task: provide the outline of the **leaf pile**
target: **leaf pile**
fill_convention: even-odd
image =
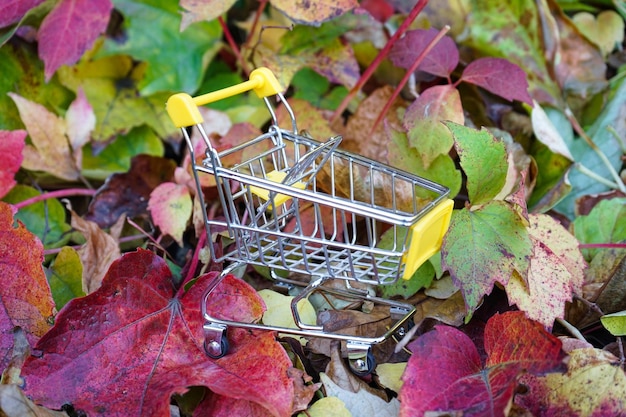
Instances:
[[[127,416],[335,416],[532,415],[613,416],[623,414],[626,383],[622,337],[626,334],[626,122],[626,61],[623,55],[626,11],[620,2],[537,2],[346,0],[335,1],[133,0],[14,0],[0,4],[0,150],[5,158],[0,170],[0,412],[1,416]],[[410,328],[371,349],[378,368],[370,375],[358,377],[347,368],[345,347],[331,340],[228,327],[229,353],[216,360],[205,354],[202,308],[219,317],[290,328],[294,326],[290,305],[300,287],[275,285],[267,269],[243,264],[226,276],[206,300],[202,297],[225,266],[212,259],[209,238],[219,254],[233,244],[226,230],[205,231],[205,218],[226,221],[215,178],[201,173],[199,194],[191,166],[206,157],[206,143],[195,131],[187,142],[171,122],[164,106],[169,96],[180,91],[195,96],[243,82],[260,65],[273,70],[295,114],[301,134],[321,140],[341,134],[344,149],[446,186],[456,206],[440,252],[424,263],[409,280],[358,289],[416,306]],[[239,147],[266,131],[271,119],[263,100],[246,92],[199,108],[212,146],[220,152]],[[297,304],[304,322],[322,325],[328,331],[370,336],[384,334],[393,323],[391,311],[377,304],[317,293]],[[319,189],[404,208],[423,207],[433,199],[429,190],[401,188],[374,175],[365,178],[339,164],[316,174]],[[401,228],[389,230],[360,221],[338,222],[332,210],[317,212],[301,200],[300,220],[287,219],[285,232],[325,233],[314,220],[322,216],[341,244],[366,231],[383,251],[406,237]],[[222,158],[227,167],[269,149],[263,142]],[[276,121],[291,130],[290,114],[276,102]],[[273,271],[292,280],[309,280],[286,271]],[[327,283],[345,289],[345,281]]]

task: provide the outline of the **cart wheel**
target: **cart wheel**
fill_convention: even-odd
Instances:
[[[362,359],[350,360],[349,363],[351,370],[354,374],[360,377],[365,377],[372,373],[375,368],[377,364],[371,349],[369,349],[366,355],[365,361]]]
[[[407,319],[403,325],[398,328],[394,334],[397,339],[400,340],[414,327],[416,327],[412,316],[411,318]]]
[[[222,335],[220,342],[214,340],[208,341],[210,340],[205,340],[204,345],[205,352],[210,358],[214,359],[218,359],[224,356],[228,352],[229,348],[229,344],[227,339],[225,335]]]

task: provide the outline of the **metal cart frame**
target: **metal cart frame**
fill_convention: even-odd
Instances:
[[[416,308],[409,304],[374,296],[349,284],[355,282],[377,285],[390,285],[401,279],[409,279],[421,264],[438,251],[450,220],[453,205],[447,188],[428,180],[393,168],[373,160],[338,149],[342,137],[334,137],[322,143],[298,133],[295,115],[281,93],[282,89],[270,70],[261,67],[251,73],[249,81],[194,98],[182,93],[171,96],[167,104],[167,110],[174,124],[181,129],[189,149],[197,191],[204,205],[200,174],[214,175],[224,218],[209,218],[205,206],[203,212],[211,255],[215,261],[229,264],[205,292],[201,307],[204,320],[205,350],[210,357],[219,358],[228,352],[226,332],[229,326],[272,331],[306,337],[319,337],[338,340],[344,344],[352,371],[361,375],[369,374],[376,365],[370,347],[388,339],[394,334],[401,333]],[[297,329],[229,320],[209,314],[207,307],[208,298],[224,277],[240,266],[250,264],[268,267],[273,278],[284,284],[304,286],[290,306]],[[303,323],[297,308],[298,303],[319,290],[339,297],[369,301],[389,307],[391,318],[397,321],[383,334],[368,337],[324,331],[323,326]],[[272,122],[267,132],[236,147],[220,152],[215,149],[202,126],[203,119],[197,107],[250,90],[265,100]],[[277,96],[291,118],[291,130],[280,128],[269,96]],[[189,132],[190,127],[196,128],[207,147],[203,161],[198,164]],[[308,284],[280,276],[283,272],[304,274],[312,277]],[[346,289],[335,289],[322,285],[330,279],[345,280]],[[223,248],[214,242],[213,235],[224,235],[228,242]]]

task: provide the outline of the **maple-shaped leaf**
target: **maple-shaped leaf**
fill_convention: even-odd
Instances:
[[[509,101],[516,100],[532,105],[532,99],[528,92],[528,83],[525,72],[518,66],[505,59],[499,58],[487,57],[477,59],[473,61],[464,69],[461,80],[478,86]]]
[[[567,373],[553,373],[543,376],[526,375],[522,377],[520,382],[526,387],[526,391],[515,396],[515,403],[527,409],[532,415],[541,416],[551,416],[604,417],[623,416],[626,408],[626,375],[618,358],[605,350],[590,348],[580,348],[570,351],[567,366]]]
[[[27,132],[23,130],[8,131],[0,130],[0,153],[3,157],[4,161],[0,170],[0,198],[4,197],[16,184],[14,177],[22,163],[22,153]]]
[[[31,9],[44,1],[45,0],[14,0],[12,1],[5,1],[0,4],[0,28],[10,25],[17,22]]]
[[[484,336],[487,358],[484,368],[477,349],[468,336],[453,327],[437,326],[434,330],[423,335],[407,347],[413,352],[402,378],[403,383],[399,396],[401,403],[400,416],[422,417],[431,411],[466,416],[488,416],[505,415],[505,411],[512,400],[518,377],[522,372],[543,373],[558,367],[561,356],[561,341],[545,331],[542,326],[529,320],[520,311],[494,315],[486,324]]]
[[[149,251],[141,250],[124,255],[112,265],[99,289],[88,296],[70,301],[58,315],[54,327],[34,346],[38,356],[30,356],[22,370],[26,394],[39,404],[55,410],[68,403],[92,416],[170,416],[170,397],[176,393],[185,393],[190,386],[205,386],[218,395],[255,402],[265,408],[270,416],[291,416],[294,394],[294,385],[287,372],[291,363],[286,353],[276,341],[272,332],[251,332],[237,328],[229,329],[230,350],[227,355],[217,360],[210,359],[204,352],[203,318],[200,307],[204,292],[216,277],[214,272],[200,276],[188,291],[174,289],[171,273],[164,260]],[[260,320],[264,307],[262,301],[252,287],[229,274],[212,293],[207,302],[209,313],[222,318],[249,322]]]
[[[110,0],[100,0],[96,2],[85,0],[61,0],[44,19],[40,26],[38,34],[39,48],[39,55],[44,62],[46,81],[49,81],[52,76],[61,65],[71,65],[76,63],[106,29],[113,6]]]
[[[148,207],[155,225],[159,227],[162,233],[172,236],[182,246],[183,234],[187,227],[187,225],[192,213],[192,199],[189,190],[186,186],[171,182],[166,182],[159,185],[151,192]]]
[[[530,214],[528,231],[533,245],[533,250],[526,280],[515,274],[505,286],[510,303],[515,304],[530,318],[539,322],[548,328],[552,327],[555,319],[564,317],[565,303],[572,300],[573,295],[582,295],[582,288],[584,277],[585,262],[579,248],[579,241],[567,231],[560,223],[548,215],[540,214]]]
[[[15,103],[19,111],[22,120],[27,130],[33,145],[26,145],[23,151],[23,157],[22,167],[34,171],[44,171],[66,180],[77,180],[80,172],[73,157],[71,148],[66,136],[66,125],[65,121],[48,110],[44,106],[26,99],[14,93],[8,93]]]
[[[296,2],[289,0],[271,0],[271,4],[295,22],[301,24],[318,25],[325,21],[338,17],[359,6],[357,0],[313,0],[305,2]]]
[[[21,222],[15,223],[11,206],[0,201],[0,369],[4,370],[9,360],[13,342],[13,329],[18,326],[25,330],[28,341],[33,344],[50,329],[48,321],[54,311],[54,302],[42,267],[43,257],[43,246],[37,237],[27,230]]]
[[[465,208],[454,212],[448,232],[444,238],[441,251],[442,255],[442,267],[450,273],[453,280],[460,288],[470,313],[478,306],[482,297],[490,293],[496,281],[505,286],[515,271],[521,276],[526,276],[532,253],[532,243],[525,222],[509,204],[501,201],[493,201],[476,210],[471,211]]]
[[[389,58],[396,66],[407,69],[410,69],[416,60],[439,33],[437,29],[432,28],[427,30],[421,29],[407,31],[404,37],[398,40],[392,48],[389,54]],[[444,78],[448,78],[459,62],[459,54],[458,49],[454,41],[449,36],[443,36],[425,57],[417,69]]]
[[[508,167],[508,159],[505,144],[496,138],[487,129],[478,130],[451,122],[444,123],[452,133],[455,141],[454,145],[460,157],[460,164],[467,176],[467,187],[470,201],[473,206],[481,205],[490,201],[501,191],[506,182]]]
[[[448,154],[454,142],[451,131],[440,122],[445,121],[451,121],[462,125],[465,120],[460,95],[457,89],[452,86],[446,85],[444,86],[436,86],[426,89],[407,109],[405,113],[403,123],[408,132],[408,136],[411,146],[419,151],[423,164],[426,169],[440,155]]]

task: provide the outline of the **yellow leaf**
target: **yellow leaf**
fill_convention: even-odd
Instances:
[[[325,397],[315,402],[307,411],[307,413],[301,413],[297,416],[300,417],[353,417],[349,410],[345,407],[345,403],[336,397]]]

